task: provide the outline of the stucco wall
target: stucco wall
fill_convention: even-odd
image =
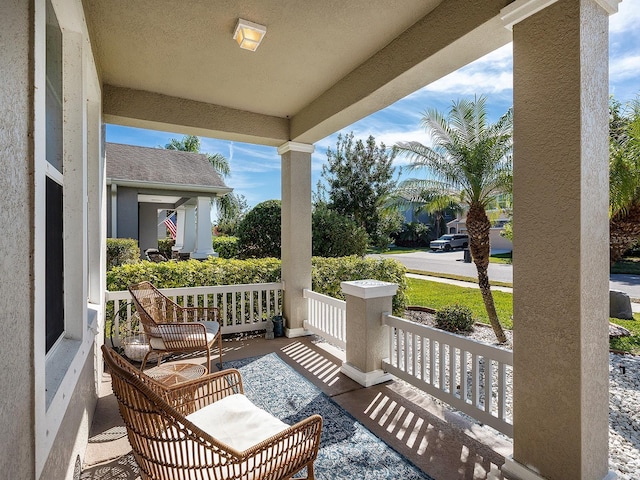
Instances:
[[[31,108],[33,85],[30,49],[32,26],[31,2],[27,0],[11,0],[8,6],[3,4],[0,20],[0,70],[2,74],[0,85],[0,156],[3,166],[0,178],[0,203],[3,213],[3,222],[7,226],[0,237],[1,252],[0,257],[0,305],[2,333],[0,341],[0,442],[2,449],[0,456],[0,477],[15,479],[35,478],[34,454],[33,371],[33,285],[31,275],[31,266],[33,262],[33,195],[32,165],[33,159],[32,112]]]
[[[141,255],[144,259],[144,250],[151,248],[157,248],[158,244],[158,237],[159,229],[158,225],[159,221],[157,213],[159,209],[170,209],[174,206],[170,204],[150,203],[139,203],[139,244]],[[164,233],[164,228],[161,229]]]
[[[119,187],[117,195],[117,238],[130,238],[139,239],[138,222],[138,190],[124,187]]]
[[[97,396],[94,386],[94,353],[92,347],[92,352],[88,355],[75,389],[55,440],[53,444],[43,470],[41,478],[46,479],[65,479],[72,478],[76,457],[84,458],[86,444],[97,400]]]

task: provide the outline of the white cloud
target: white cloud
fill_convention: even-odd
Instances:
[[[468,94],[497,93],[513,89],[512,74],[512,44],[507,44],[464,67],[424,87],[424,91],[449,92],[460,94]]]
[[[640,23],[640,2],[637,0],[624,0],[619,5],[618,12],[610,16],[609,23],[609,29],[611,33],[618,33],[637,30]]]
[[[629,55],[612,59],[610,63],[609,73],[610,79],[612,83],[621,81],[630,78],[637,78],[640,70],[640,54],[631,54]]]

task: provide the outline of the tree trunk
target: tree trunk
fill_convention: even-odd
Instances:
[[[640,204],[635,204],[630,207],[625,214],[619,214],[610,219],[610,264],[612,265],[622,258],[625,251],[629,249],[640,236]]]
[[[490,232],[491,224],[484,209],[480,204],[472,203],[468,212],[466,223],[470,239],[470,251],[478,273],[478,282],[489,319],[497,339],[498,343],[506,343],[507,339],[498,318],[489,282],[488,273],[488,269],[490,253]]]

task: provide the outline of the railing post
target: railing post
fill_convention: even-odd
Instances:
[[[382,325],[382,314],[392,312],[392,299],[398,288],[397,284],[375,280],[360,280],[340,283],[346,298],[346,359],[340,371],[365,387],[391,380],[392,376],[382,371],[382,359],[388,355],[389,347],[388,327]]]

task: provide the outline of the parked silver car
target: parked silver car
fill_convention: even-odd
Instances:
[[[445,234],[438,239],[430,242],[430,248],[433,250],[440,250],[449,251],[455,248],[467,248],[469,244],[469,239],[468,235],[464,234]]]

